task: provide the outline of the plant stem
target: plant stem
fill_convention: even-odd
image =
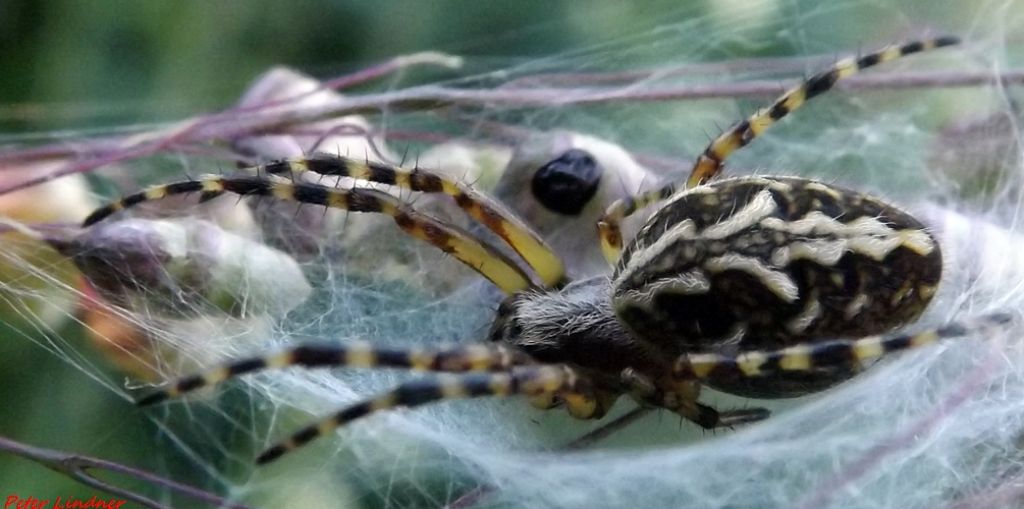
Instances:
[[[89,470],[96,469],[128,476],[178,493],[184,496],[216,507],[238,509],[251,509],[243,504],[231,502],[217,495],[180,483],[176,482],[146,471],[99,458],[32,446],[4,437],[0,436],[0,451],[5,451],[37,463],[66,476],[82,484],[118,497],[135,502],[144,507],[155,509],[170,509],[169,507],[142,495],[109,483],[92,475]]]

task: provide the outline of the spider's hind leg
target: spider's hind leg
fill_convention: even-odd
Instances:
[[[337,428],[375,412],[400,407],[414,407],[442,400],[492,396],[506,396],[521,395],[535,397],[545,394],[569,395],[565,402],[572,408],[574,399],[571,395],[580,395],[581,400],[591,393],[590,381],[569,367],[563,365],[522,366],[509,372],[489,373],[471,373],[459,375],[450,375],[407,382],[376,397],[358,402],[339,411],[319,422],[304,428],[293,434],[287,439],[268,449],[257,458],[258,463],[265,464],[319,437],[327,435]]]
[[[460,345],[429,350],[418,348],[391,348],[379,346],[368,342],[351,342],[344,344],[303,344],[291,347],[269,355],[240,359],[204,372],[178,379],[165,389],[157,391],[138,401],[139,407],[157,403],[208,387],[238,376],[268,369],[283,368],[291,366],[316,367],[354,367],[365,368],[382,367],[403,368],[415,371],[447,372],[452,373],[468,372],[507,371],[516,366],[533,363],[530,359],[520,352],[500,345]]]
[[[944,339],[977,335],[987,336],[1006,329],[1014,320],[1012,315],[1005,313],[993,313],[980,316],[968,321],[951,323],[941,327],[912,334],[894,334],[870,336],[856,339],[837,339],[796,345],[776,350],[760,350],[743,352],[737,355],[727,355],[715,353],[701,353],[685,354],[677,358],[673,367],[673,376],[679,384],[688,381],[736,377],[758,377],[786,373],[811,372],[838,368],[856,370],[866,363],[890,353],[927,346]]]

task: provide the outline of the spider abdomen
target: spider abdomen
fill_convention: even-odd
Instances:
[[[937,242],[914,217],[875,198],[820,182],[801,178],[745,177],[715,182],[680,193],[654,214],[624,253],[613,277],[613,304],[617,315],[637,336],[673,351],[714,351],[730,353],[752,349],[777,348],[818,340],[855,337],[886,332],[919,317],[933,295],[941,277],[941,254]]]

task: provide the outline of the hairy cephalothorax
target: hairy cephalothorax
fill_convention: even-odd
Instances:
[[[257,461],[266,462],[369,413],[400,406],[415,406],[450,398],[523,395],[540,407],[564,406],[575,418],[601,418],[620,396],[627,395],[642,405],[672,411],[705,428],[727,427],[768,417],[767,410],[756,408],[720,412],[698,401],[702,384],[742,396],[775,398],[805,395],[837,384],[885,354],[1006,325],[1010,315],[992,314],[910,335],[895,331],[918,318],[934,296],[944,268],[938,243],[921,223],[905,212],[868,195],[815,180],[792,177],[741,177],[715,181],[725,159],[793,110],[859,70],[915,52],[956,43],[956,38],[944,37],[886,48],[876,53],[840,60],[713,140],[694,165],[686,185],[674,184],[612,204],[598,224],[601,248],[614,269],[609,275],[572,282],[559,258],[534,231],[500,205],[470,187],[422,168],[407,169],[324,154],[262,166],[256,175],[212,176],[153,187],[96,210],[85,222],[88,226],[126,207],[174,194],[199,192],[204,199],[230,192],[391,216],[400,229],[449,253],[506,292],[486,343],[432,349],[387,347],[366,343],[300,345],[266,356],[246,359],[179,380],[139,401],[148,405],[257,370],[293,366],[393,367],[447,374],[409,382],[341,410],[265,451]],[[513,249],[509,252],[472,233],[416,211],[409,202],[370,188],[341,189],[279,177],[304,171],[352,178],[424,193],[442,193]],[[572,169],[589,165],[562,164],[556,174],[539,180],[559,185],[558,195],[579,188],[583,202],[594,193],[592,174],[575,183]],[[664,201],[629,245],[623,245],[619,223],[633,212]]]
[[[631,366],[652,363],[656,358],[652,346],[632,334],[624,323],[617,319],[612,305],[610,280],[605,275],[569,284],[559,291],[530,290],[509,296],[499,307],[491,332],[492,341],[504,343],[524,351],[537,361],[547,363],[571,363],[582,369],[604,371],[616,373]]]

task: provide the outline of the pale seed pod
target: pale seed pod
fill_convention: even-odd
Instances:
[[[70,257],[88,280],[109,301],[135,311],[170,318],[180,318],[223,312],[240,318],[256,315],[282,316],[306,300],[312,290],[298,263],[288,255],[258,242],[221,229],[210,222],[192,219],[172,221],[166,220],[128,219],[98,224],[68,242],[58,244],[58,249]]]
[[[32,235],[8,229],[0,233],[0,321],[14,328],[26,326],[34,327],[41,323],[46,327],[57,327],[71,315],[75,301],[73,287],[76,283],[77,273],[73,266]],[[0,196],[0,215],[7,220],[26,224],[80,222],[96,204],[89,192],[85,179],[80,176],[68,176],[15,192]],[[59,167],[61,163],[48,163],[19,167],[0,167],[0,183],[9,184],[32,178]]]

